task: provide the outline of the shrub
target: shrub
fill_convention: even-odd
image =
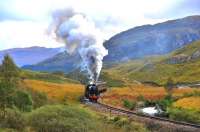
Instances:
[[[166,111],[168,107],[170,107],[174,101],[174,100],[171,95],[166,95],[165,98],[159,101],[158,102],[158,103],[162,110]]]
[[[187,110],[182,108],[178,108],[172,107],[170,108],[168,108],[167,111],[169,115],[170,118],[175,120],[184,121],[190,122],[193,123],[200,123],[200,113],[199,111],[191,110],[187,109]]]
[[[123,106],[131,110],[133,110],[135,108],[136,104],[136,102],[130,101],[125,99],[124,101],[123,99]]]
[[[131,123],[127,126],[126,127],[126,131],[129,132],[149,132],[145,126],[143,124],[135,122],[131,121],[133,122],[129,122]]]
[[[1,111],[1,113],[2,113],[6,114],[4,115],[1,114],[0,117],[1,115],[0,120],[0,126],[3,128],[10,128],[19,130],[23,130],[23,127],[24,129],[26,124],[25,119],[22,113],[16,109],[14,109],[6,108],[4,112]]]
[[[169,94],[165,96],[166,97],[162,99],[157,101],[153,100],[144,100],[145,106],[146,107],[159,105],[160,106],[162,110],[166,111],[167,108],[170,107],[175,100],[174,99],[172,96],[172,95]]]
[[[24,91],[19,90],[17,91],[16,92],[16,93],[14,97],[14,103],[17,108],[19,108],[19,110],[26,112],[28,112],[32,110],[32,104],[33,104],[31,96],[26,92]]]
[[[145,107],[154,106],[157,104],[157,101],[151,100],[145,100],[144,103],[145,103]]]
[[[29,124],[35,131],[40,132],[79,132],[93,130],[95,129],[95,121],[93,120],[93,116],[84,110],[80,108],[76,108],[71,106],[61,105],[46,105],[48,106],[43,106],[31,112],[28,116]]]
[[[12,86],[10,86],[6,83],[4,82],[0,82],[0,107],[1,109],[5,109],[7,107],[12,107],[13,105],[13,96],[10,96],[14,94],[14,88],[13,90]]]
[[[119,129],[122,131],[129,132],[147,132],[147,130],[145,126],[143,124],[132,121],[127,118],[122,117],[118,116],[114,116],[116,117],[110,117],[106,119],[109,121],[107,121],[109,124],[113,124]]]
[[[38,108],[45,105],[49,103],[49,101],[47,95],[45,93],[30,89],[27,89],[27,90],[31,95],[33,102],[33,106],[34,110],[36,108]]]

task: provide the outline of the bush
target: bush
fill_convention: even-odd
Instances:
[[[34,110],[36,108],[38,108],[45,105],[49,103],[49,102],[48,98],[46,94],[42,92],[36,91],[29,89],[26,90],[31,94],[31,95],[33,102],[33,106]]]
[[[13,105],[13,96],[10,96],[14,94],[14,88],[13,90],[12,86],[10,86],[6,83],[4,82],[0,82],[0,107],[1,109],[5,109],[7,107],[12,107]]]
[[[167,108],[170,107],[175,100],[172,96],[172,95],[169,94],[165,96],[166,97],[160,100],[155,101],[157,100],[144,100],[145,106],[146,107],[159,105],[160,106],[162,110],[166,111]]]
[[[132,121],[127,118],[122,117],[118,116],[113,117],[107,118],[108,121],[106,121],[110,124],[113,124],[119,129],[122,131],[129,132],[147,132],[147,130],[143,124]]]
[[[162,110],[166,111],[168,107],[170,107],[174,101],[174,100],[171,95],[167,95],[166,97],[165,95],[165,98],[159,101],[158,102],[159,107],[160,106]]]
[[[28,92],[18,90],[17,92],[16,90],[16,93],[14,97],[14,103],[17,108],[19,108],[19,110],[26,112],[28,112],[32,110],[32,104],[33,104],[31,96],[27,93]]]
[[[157,104],[157,101],[151,100],[145,100],[144,103],[145,103],[145,107],[154,106]]]
[[[200,113],[199,111],[191,110],[187,109],[187,110],[182,108],[178,108],[173,107],[169,108],[168,107],[167,111],[169,115],[170,118],[176,120],[189,122],[194,123],[200,123]]]
[[[90,114],[84,110],[80,108],[76,108],[71,106],[61,105],[46,105],[48,106],[43,106],[31,112],[28,116],[29,124],[35,131],[40,132],[74,132],[91,131],[95,129],[95,122]]]
[[[130,101],[125,99],[124,101],[123,99],[123,106],[131,110],[133,110],[135,108],[136,104],[136,102]]]
[[[16,109],[14,109],[6,108],[5,111],[1,111],[0,123],[0,127],[3,128],[10,128],[19,130],[23,130],[25,128],[26,124],[25,119],[22,113]],[[2,114],[3,113],[5,114]]]

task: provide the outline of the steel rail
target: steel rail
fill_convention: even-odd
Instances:
[[[97,102],[99,103],[96,103],[102,107],[118,112],[119,112],[129,115],[135,115],[141,117],[143,117],[156,120],[161,121],[167,122],[179,125],[189,126],[191,127],[200,128],[200,124],[194,124],[186,122],[173,120],[166,118],[159,117],[148,115],[143,114],[139,114],[139,113],[123,109],[119,108],[116,108],[116,107],[101,103]]]

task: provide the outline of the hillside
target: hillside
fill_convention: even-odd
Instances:
[[[196,40],[200,39],[200,16],[191,16],[180,19],[167,21],[167,22],[160,23],[153,25],[147,25],[136,27],[132,29],[125,31],[114,36],[110,39],[104,43],[105,46],[108,50],[109,54],[105,57],[104,62],[104,66],[109,66],[114,63],[123,61],[127,61],[141,58],[154,55],[159,55],[166,54],[184,46]],[[77,68],[77,63],[80,57],[69,56],[64,53],[60,53],[51,58],[41,62],[35,65],[30,65],[22,68],[40,71],[53,71],[58,70],[62,71],[69,72]]]
[[[49,71],[47,72],[60,71],[69,72],[74,70],[81,64],[79,63],[80,59],[79,56],[71,56],[66,53],[67,52],[62,52],[57,54],[51,58],[49,58],[45,60],[34,65],[28,65],[21,67],[24,69],[28,69],[36,71]]]
[[[0,64],[5,54],[9,54],[15,61],[17,65],[21,67],[21,66],[26,65],[30,65],[38,63],[48,58],[52,57],[61,51],[60,48],[52,48],[36,47],[31,47],[27,48],[17,48],[5,50],[0,51]]]
[[[187,44],[196,40],[200,39],[200,16],[191,16],[180,19],[167,21],[162,23],[160,23],[153,25],[147,25],[136,27],[127,31],[125,31],[114,36],[109,40],[105,43],[106,48],[109,49],[109,54],[110,55],[105,58],[106,61],[125,61],[131,59],[139,58],[151,55],[160,55],[165,54],[182,47]]]
[[[155,56],[139,60],[129,61],[128,63],[122,64],[117,65],[111,68],[105,70],[108,74],[114,78],[120,78],[118,77],[124,78],[130,81],[137,80],[141,82],[154,82],[162,85],[165,84],[168,78],[172,78],[175,83],[185,83],[200,82],[200,69],[199,71],[200,63],[200,41],[197,41],[192,43],[165,56]]]
[[[74,102],[78,102],[81,96],[83,95],[84,91],[84,86],[79,84],[67,83],[61,84],[49,82],[40,81],[36,80],[24,80],[24,85],[29,88],[35,91],[40,91],[38,92],[46,93],[49,98],[53,100],[60,101]]]

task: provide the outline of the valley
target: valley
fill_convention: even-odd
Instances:
[[[197,124],[200,124],[200,90],[199,86],[200,80],[200,21],[200,16],[191,16],[183,18],[164,22],[152,25],[143,25],[120,33],[112,37],[104,42],[104,46],[108,49],[109,53],[104,59],[101,73],[99,77],[99,81],[106,82],[107,91],[99,96],[98,102],[124,109],[141,114],[146,114],[141,112],[144,108],[151,108],[162,111],[161,113],[157,112],[153,116],[166,118],[172,120],[180,121]],[[125,116],[95,110],[81,102],[85,92],[85,88],[89,83],[88,75],[80,67],[82,65],[80,56],[64,52],[59,48],[29,47],[31,48],[19,48],[0,51],[0,108],[1,115],[0,124],[3,127],[1,131],[28,131],[32,132],[45,131],[65,131],[70,130],[73,132],[85,131],[98,132],[125,132],[129,131],[146,132],[158,132],[171,129],[161,125],[148,123],[147,124],[133,120]],[[92,103],[86,101],[86,104]],[[76,128],[73,124],[77,124]]]

